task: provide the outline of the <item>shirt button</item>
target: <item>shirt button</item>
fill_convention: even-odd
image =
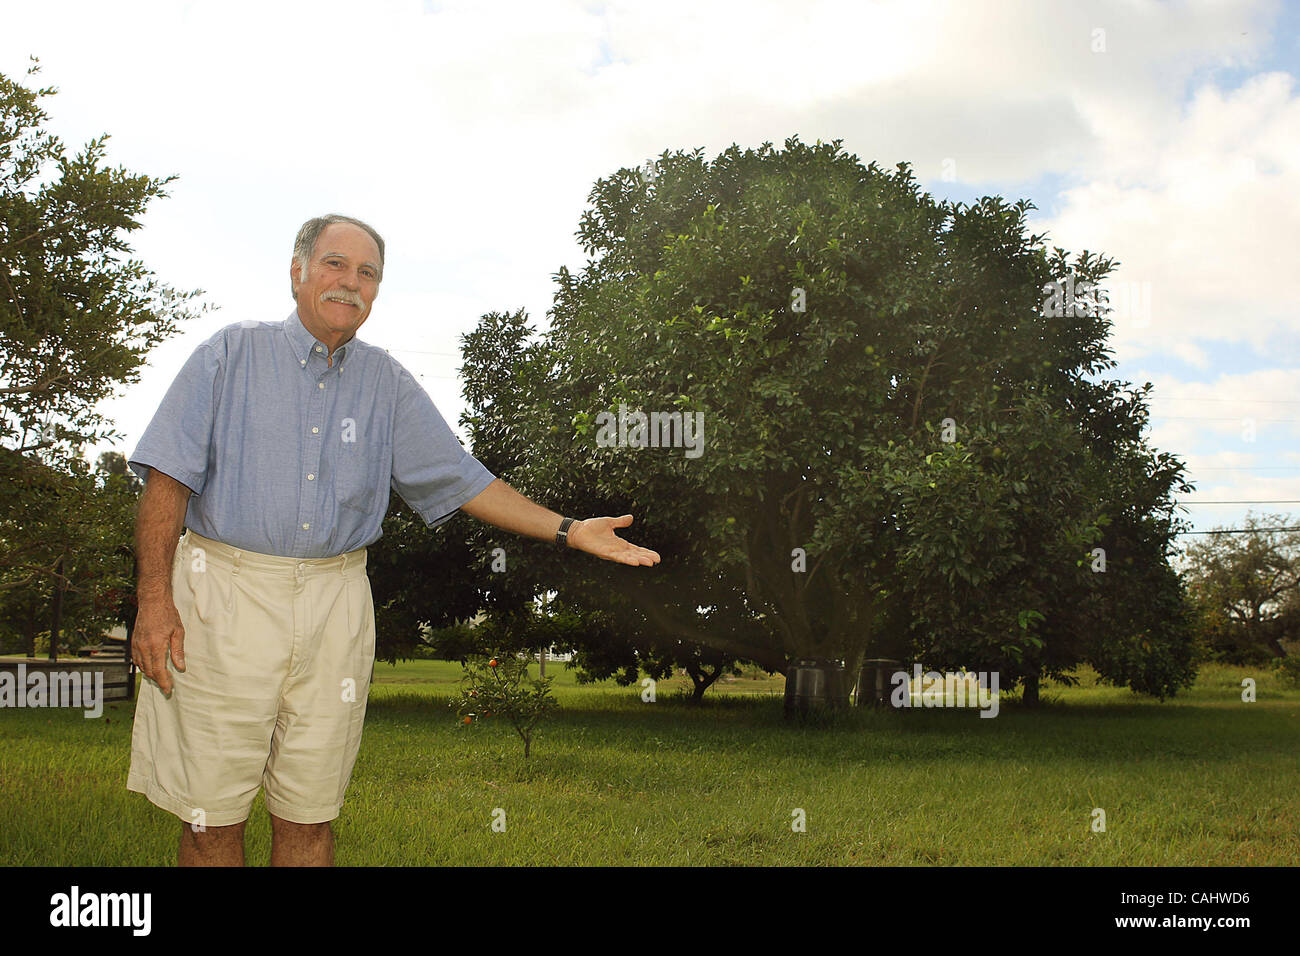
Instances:
[[[303,366],[307,365],[306,364],[306,359],[304,359],[299,363]]]
[[[314,474],[308,474],[307,476],[307,480],[312,481],[310,480],[314,480]]]
[[[319,427],[313,427],[312,429],[312,433],[316,435],[319,431]]]
[[[323,351],[321,346],[317,345],[315,349],[316,352],[319,353]]]
[[[319,382],[321,383],[318,383],[318,388],[323,389],[325,388],[325,384],[323,382]]]
[[[305,530],[309,529],[309,523],[304,523],[301,527]]]

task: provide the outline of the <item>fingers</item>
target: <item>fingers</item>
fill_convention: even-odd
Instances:
[[[172,681],[166,667],[167,651],[168,646],[166,642],[160,642],[148,648],[143,655],[145,676],[155,682],[164,694],[170,694],[172,687]]]
[[[160,641],[141,640],[134,649],[133,658],[137,666],[147,679],[154,681],[164,694],[170,694],[173,688],[174,682],[167,666],[169,655],[178,670],[185,671],[183,640],[184,642],[184,627],[178,623],[173,628],[167,638]]]
[[[631,551],[625,551],[613,558],[621,563],[636,566],[653,566],[661,561],[658,553],[650,550],[634,546]]]
[[[176,665],[178,670],[185,671],[184,650],[184,629],[182,625],[177,624],[172,632],[170,644],[171,650],[171,658]]]
[[[660,562],[660,556],[657,552],[637,546],[617,536],[614,532],[615,528],[627,527],[633,523],[634,517],[630,513],[617,517],[608,517],[584,520],[584,527],[596,532],[596,522],[600,522],[604,525],[599,532],[605,540],[585,540],[578,546],[582,550],[586,550],[604,559],[634,566],[654,566]]]

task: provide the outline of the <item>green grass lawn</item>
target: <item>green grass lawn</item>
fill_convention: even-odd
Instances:
[[[781,717],[782,678],[757,674],[714,687],[698,709],[677,696],[689,681],[661,681],[655,703],[642,703],[640,686],[579,686],[561,664],[548,664],[562,710],[540,730],[526,764],[518,737],[499,719],[462,727],[445,704],[455,694],[459,665],[417,660],[396,666],[377,663],[361,750],[343,811],[334,824],[338,865],[750,864],[1205,865],[1296,865],[1300,855],[1300,690],[1285,689],[1267,671],[1207,666],[1192,691],[1162,703],[1098,684],[1086,673],[1079,688],[1045,685],[1043,707],[1028,711],[1007,698],[996,719],[981,719],[976,710],[852,711],[830,727],[787,725]],[[76,711],[0,709],[0,865],[172,865],[180,822],[125,788],[133,706],[116,702],[96,721]],[[261,866],[269,860],[270,823],[259,795],[248,828],[248,861]],[[1239,684],[1245,675],[1258,680],[1258,702],[1242,703]],[[1106,833],[1091,832],[1094,807],[1106,811]],[[505,832],[491,829],[495,808],[505,810]],[[791,830],[796,808],[806,815],[806,833]]]

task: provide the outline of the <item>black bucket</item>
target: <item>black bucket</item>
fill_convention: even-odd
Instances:
[[[859,673],[856,691],[856,705],[860,707],[864,706],[887,707],[891,705],[891,696],[896,686],[893,680],[894,674],[905,669],[901,661],[890,659],[870,659],[863,661]]]
[[[839,661],[811,660],[800,660],[791,665],[786,674],[784,713],[786,718],[848,708],[850,700],[843,663]]]

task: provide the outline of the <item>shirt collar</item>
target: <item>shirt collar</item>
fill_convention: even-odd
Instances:
[[[318,341],[305,327],[295,309],[284,322],[285,333],[291,344],[294,356],[300,358],[300,365],[305,365],[316,345],[321,345],[323,358],[327,355],[325,343]],[[333,355],[334,366],[340,366],[348,353],[354,338],[335,349]]]

